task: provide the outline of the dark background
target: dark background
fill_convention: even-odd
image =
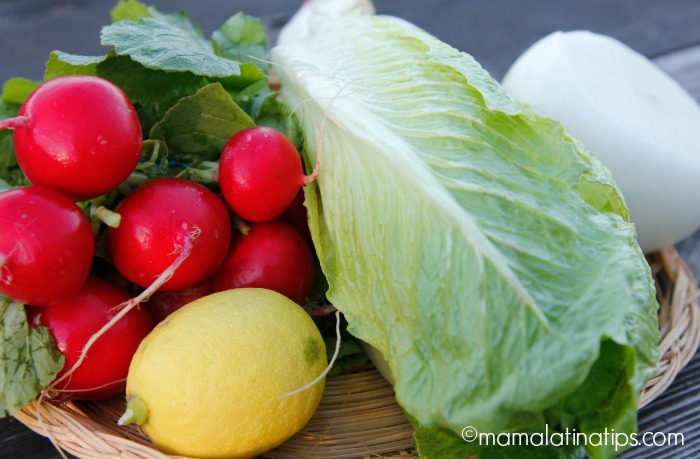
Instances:
[[[700,3],[694,0],[433,0],[375,0],[375,5],[379,13],[399,16],[425,29],[444,41],[471,54],[499,80],[518,55],[537,39],[555,30],[587,29],[616,37],[644,54],[653,58],[695,45],[700,44]],[[19,75],[31,78],[41,78],[44,63],[52,49],[78,54],[103,54],[98,39],[101,26],[109,22],[109,11],[117,1],[103,0],[0,0],[0,81]],[[280,28],[303,2],[288,0],[201,0],[196,2],[181,0],[155,0],[147,3],[166,13],[182,9],[207,33],[219,27],[230,16],[240,11],[262,18],[273,42]]]
[[[457,48],[473,55],[495,78],[500,79],[514,60],[536,40],[556,30],[586,29],[613,36],[651,58],[700,100],[700,0],[469,0],[459,1],[375,0],[378,13],[399,16],[412,22]],[[116,2],[108,0],[0,0],[0,83],[15,75],[40,80],[50,51],[59,50],[76,54],[104,54],[105,50],[99,44],[99,31],[110,19],[109,12]],[[653,448],[636,448],[624,453],[623,458],[700,458],[700,357],[696,357],[662,396],[640,412],[640,431],[684,433],[685,445]],[[239,11],[261,18],[273,43],[280,28],[300,6],[301,1],[269,0],[203,0],[192,2],[181,0],[154,0],[145,2],[167,13],[184,8],[193,22],[200,25],[207,35],[218,27],[229,17]],[[0,419],[0,459],[52,459],[60,457],[47,440],[29,430],[13,418]],[[679,252],[696,274],[700,274],[700,233],[678,244]]]

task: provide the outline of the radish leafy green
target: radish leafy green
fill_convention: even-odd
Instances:
[[[257,125],[270,125],[279,129],[294,140],[298,140],[298,135],[285,107],[278,103],[269,87],[267,58],[267,37],[261,22],[256,18],[238,12],[207,38],[198,26],[191,23],[184,12],[166,14],[133,0],[121,0],[112,11],[113,23],[104,27],[101,32],[101,43],[109,49],[104,56],[84,56],[55,51],[50,55],[45,76],[47,80],[65,75],[84,74],[105,78],[120,87],[137,107],[145,132],[153,135],[152,139],[161,139],[164,132],[179,130],[184,122],[198,128],[181,134],[179,142],[167,143],[168,159],[189,165],[208,160],[220,154],[221,142],[210,142],[221,137],[221,123],[208,123],[212,119],[221,119],[222,107],[230,106],[238,126],[252,121]],[[201,100],[198,111],[187,110],[188,120],[183,119],[182,98],[202,97],[201,90],[210,95],[208,100]],[[221,88],[212,100],[212,87]]]
[[[26,98],[39,84],[23,78],[12,78],[3,83],[0,95],[0,119],[5,119],[17,116],[21,104]],[[0,130],[0,180],[7,185],[13,186],[22,185],[25,181],[24,176],[18,165],[14,152],[14,148],[11,131],[7,130]]]
[[[149,134],[150,139],[163,139],[169,147],[179,151],[186,161],[188,157],[194,160],[201,158],[213,160],[218,158],[226,142],[239,130],[256,125],[253,119],[248,115],[236,104],[219,83],[210,83],[191,96],[183,97],[167,112],[163,119],[154,125]],[[203,117],[202,112],[206,110],[207,116]]]
[[[208,163],[217,159],[226,140],[238,130],[251,125],[265,125],[277,128],[299,144],[299,134],[286,106],[277,101],[276,94],[269,88],[267,58],[267,38],[261,22],[256,18],[239,13],[229,18],[208,40],[198,26],[191,23],[185,13],[164,14],[135,0],[120,0],[112,11],[113,23],[102,28],[101,43],[107,47],[102,56],[82,56],[56,50],[49,56],[44,77],[46,81],[65,75],[91,75],[107,79],[122,88],[136,108],[145,134],[141,161],[135,173],[119,188],[103,196],[77,204],[90,216],[90,208],[113,207],[120,197],[132,187],[158,176],[188,176],[193,180],[212,183],[216,166]],[[47,329],[28,327],[22,305],[0,295],[0,316],[2,320],[0,343],[0,416],[6,411],[12,413],[29,403],[50,383],[63,365],[62,356],[54,350],[54,344]],[[16,161],[11,130],[0,131],[0,191],[28,184]],[[4,83],[0,100],[0,119],[16,116],[21,104],[40,83],[14,77]],[[101,237],[99,221],[93,218],[97,240]]]
[[[13,301],[4,295],[0,295],[0,418],[6,412],[12,414],[32,402],[36,395],[54,379],[63,366],[64,358],[54,347],[54,343],[48,330],[44,327],[30,327],[27,322],[25,311],[22,305]]]
[[[265,75],[253,64],[244,64],[216,53],[210,41],[202,37],[200,30],[192,25],[183,13],[168,15],[158,13],[151,9],[151,15],[136,21],[125,20],[116,22],[102,29],[102,45],[113,46],[118,55],[127,55],[148,68],[163,70],[168,72],[187,71],[200,76],[216,78],[238,77],[244,82],[252,82],[262,79]],[[261,47],[266,48],[265,36],[263,32]]]
[[[465,442],[459,433],[469,425],[484,433],[562,431],[570,428],[589,435],[609,429],[628,434],[636,429],[637,393],[656,370],[658,333],[657,304],[651,272],[640,249],[622,197],[609,171],[555,121],[525,111],[468,55],[454,49],[404,21],[389,17],[355,16],[318,20],[309,38],[272,49],[273,62],[279,65],[283,99],[295,112],[305,133],[307,165],[321,159],[319,178],[306,192],[314,243],[329,284],[328,299],[346,315],[350,332],[377,348],[389,362],[398,400],[417,428],[415,438],[421,457],[446,459],[476,453],[481,457],[578,457],[583,445],[533,450],[524,447],[493,448]],[[589,444],[586,453],[595,458],[615,455],[613,445]]]

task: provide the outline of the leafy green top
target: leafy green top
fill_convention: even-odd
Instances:
[[[64,362],[63,355],[56,350],[48,329],[44,327],[33,327],[29,326],[23,306],[0,293],[0,317],[1,323],[0,334],[0,416],[6,411],[12,414],[29,404],[56,376],[63,366]]]
[[[44,77],[46,81],[65,75],[93,75],[109,80],[121,88],[135,105],[144,130],[144,144],[141,162],[136,171],[120,188],[106,195],[78,204],[91,216],[91,209],[101,206],[112,207],[132,187],[157,176],[181,176],[211,184],[212,174],[224,143],[238,130],[255,125],[267,125],[278,128],[298,144],[301,137],[288,111],[269,88],[267,36],[260,20],[241,13],[234,15],[207,39],[196,25],[192,24],[184,12],[164,14],[135,0],[119,0],[112,11],[112,23],[102,28],[101,42],[108,48],[103,56],[84,56],[55,51],[49,56]],[[23,305],[0,296],[0,316],[2,320],[2,335],[0,339],[0,413],[12,413],[29,403],[59,372],[64,362],[46,329],[28,327]],[[28,184],[16,161],[11,130],[0,131],[0,190]],[[40,83],[14,77],[3,84],[0,100],[0,119],[15,117],[22,103]],[[98,244],[104,232],[95,218],[93,227]]]

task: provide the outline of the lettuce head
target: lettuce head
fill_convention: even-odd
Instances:
[[[415,441],[421,457],[442,459],[474,457],[611,457],[625,448],[603,441],[500,447],[462,439],[462,430],[469,426],[482,434],[576,432],[590,436],[611,432],[630,434],[636,430],[637,393],[656,370],[658,333],[657,304],[652,276],[627,215],[625,201],[608,170],[554,120],[538,116],[514,101],[470,55],[455,49],[401,19],[383,16],[351,16],[317,20],[308,38],[275,47],[271,54],[282,83],[281,96],[297,117],[305,134],[304,159],[309,168],[320,160],[320,176],[305,191],[314,243],[330,288],[326,295],[346,316],[351,333],[377,348],[388,362],[398,400],[415,427]]]

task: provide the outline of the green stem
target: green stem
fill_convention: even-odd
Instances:
[[[135,424],[141,427],[147,420],[149,411],[148,408],[143,400],[137,396],[131,396],[127,398],[127,405],[124,414],[119,418],[118,423],[120,425],[124,425]]]
[[[240,218],[234,215],[232,218],[235,226],[244,236],[248,234],[250,230],[250,226],[244,221]]]
[[[120,224],[121,220],[121,215],[117,213],[110,210],[103,206],[99,206],[93,213],[96,218],[103,222],[108,226],[114,228],[118,228]]]

